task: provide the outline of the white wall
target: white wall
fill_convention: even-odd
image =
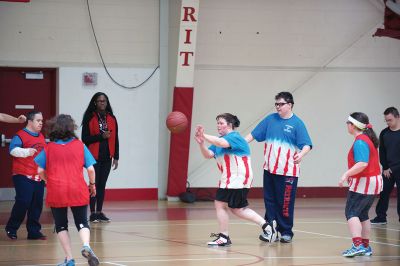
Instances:
[[[202,0],[200,6],[195,81],[195,89],[193,117],[193,128],[196,123],[203,123],[209,133],[216,134],[215,115],[224,112],[235,113],[241,120],[241,126],[238,130],[245,135],[250,132],[261,119],[275,110],[273,106],[276,93],[285,90],[293,92],[295,102],[294,112],[302,118],[306,124],[314,144],[314,149],[303,161],[299,186],[337,186],[337,180],[346,167],[346,157],[353,138],[347,133],[345,123],[350,112],[361,111],[368,114],[377,133],[385,126],[382,113],[386,107],[393,105],[399,107],[400,89],[400,41],[388,38],[373,38],[372,35],[383,22],[383,9],[379,1],[355,0],[254,1]],[[206,161],[201,155],[196,143],[192,140],[189,167],[189,181],[192,187],[216,187],[219,174],[213,160]],[[262,186],[263,144],[253,142],[251,146],[255,181],[254,186]]]
[[[68,64],[86,66],[101,63],[91,28],[86,0],[35,0],[28,3],[22,3],[0,2],[0,65],[37,66],[52,66],[56,67]],[[159,33],[159,0],[97,0],[89,1],[94,28],[105,60],[108,65],[127,66],[149,66],[158,65]]]
[[[158,126],[160,122],[159,113],[159,71],[145,84],[137,89],[123,89],[112,83],[102,68],[74,67],[60,67],[59,72],[59,113],[71,114],[77,124],[81,124],[83,114],[86,109],[93,94],[99,91],[106,93],[109,98],[114,113],[117,119],[119,127],[120,158],[118,170],[111,172],[107,186],[109,188],[157,188],[158,166]],[[138,84],[138,80],[145,80],[154,69],[114,68],[109,70],[116,79],[126,84]],[[94,87],[82,86],[82,76],[83,72],[98,72],[98,85]],[[80,138],[81,127],[78,132]]]
[[[35,0],[27,3],[0,2],[0,66],[54,67],[58,69],[58,85],[57,98],[58,112],[71,114],[79,126],[83,113],[94,93],[101,91],[108,95],[119,124],[120,150],[119,169],[111,172],[107,188],[157,188],[159,176],[165,178],[165,166],[159,171],[160,120],[164,118],[159,114],[166,115],[165,106],[160,110],[160,101],[166,100],[158,98],[166,93],[160,93],[160,70],[144,85],[138,89],[128,90],[115,85],[107,76],[102,66],[90,24],[86,0]],[[159,63],[159,0],[97,0],[89,1],[94,26],[102,53],[110,72],[117,81],[127,86],[137,85],[147,78]],[[98,72],[98,85],[94,87],[83,87],[81,75],[85,72]],[[78,133],[80,137],[80,127]]]

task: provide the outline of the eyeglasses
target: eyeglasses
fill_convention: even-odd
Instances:
[[[279,103],[275,103],[275,107],[281,107],[285,105],[285,104],[289,104],[287,102],[281,103],[283,102]]]

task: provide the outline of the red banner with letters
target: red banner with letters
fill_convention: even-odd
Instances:
[[[194,89],[189,87],[187,88],[182,88],[174,87],[173,104],[172,111],[179,111],[185,114],[188,120],[188,127],[183,132],[176,134],[171,134],[170,148],[169,163],[168,176],[167,195],[171,197],[178,197],[180,193],[185,192],[188,172],[189,150],[190,140],[191,124],[193,100],[193,93]]]

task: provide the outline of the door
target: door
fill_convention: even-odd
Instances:
[[[34,109],[42,112],[45,121],[56,114],[56,69],[24,68],[8,68],[0,67],[0,112],[12,115],[17,117],[21,114],[25,114]],[[2,141],[0,148],[0,189],[9,188],[13,187],[11,170],[12,160],[9,154],[9,141],[17,131],[25,127],[25,124],[11,124],[0,122],[0,133]],[[0,197],[2,193],[0,192]]]

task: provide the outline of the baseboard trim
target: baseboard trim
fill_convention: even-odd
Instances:
[[[158,198],[158,189],[156,188],[131,188],[127,189],[106,189],[105,200],[108,201],[122,201],[143,200],[157,200]]]
[[[337,187],[298,187],[296,197],[299,198],[343,198],[347,196],[348,188],[346,187],[341,188]],[[213,200],[215,196],[216,188],[190,188],[190,191],[195,194],[198,200]],[[252,187],[248,195],[249,198],[255,198],[253,199],[263,198],[263,188],[259,187]],[[392,192],[391,197],[396,196],[396,188]]]

